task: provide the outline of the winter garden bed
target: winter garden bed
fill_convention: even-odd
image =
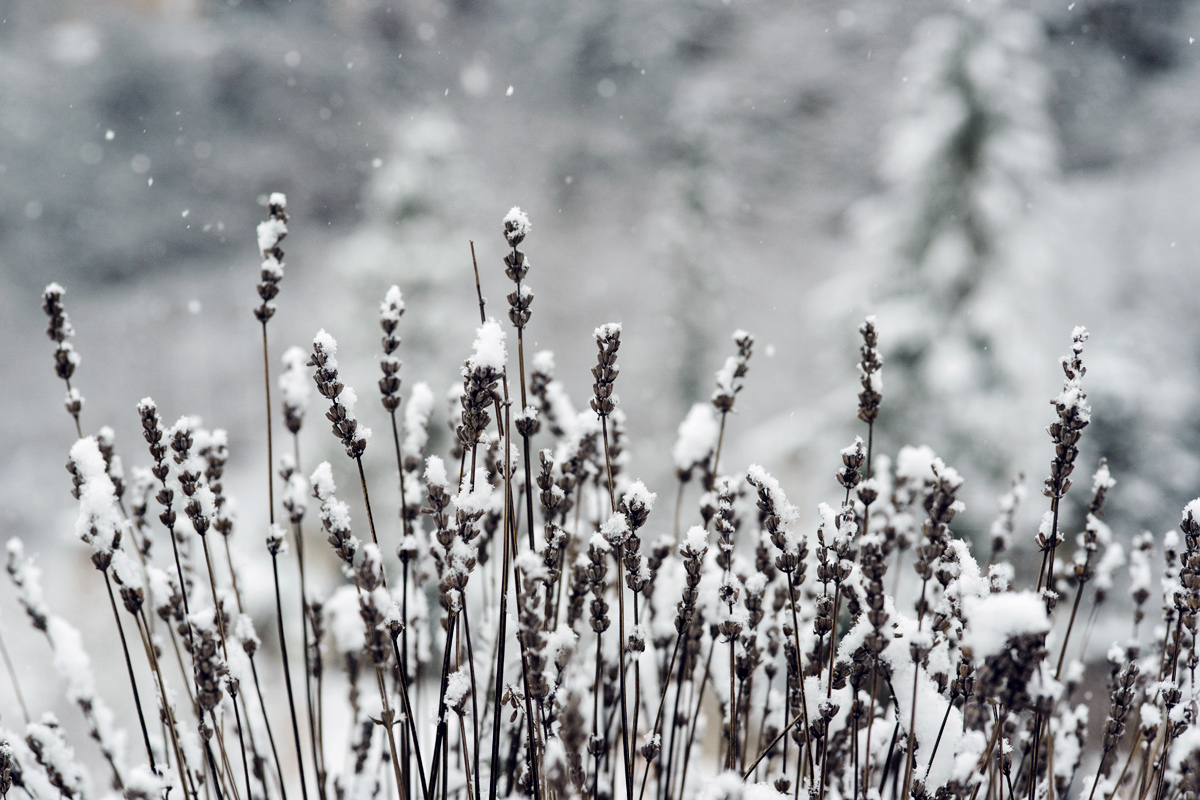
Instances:
[[[387,289],[381,308],[380,409],[340,381],[335,337],[321,329],[308,348],[272,353],[269,331],[283,274],[286,199],[277,193],[258,232],[265,413],[262,435],[268,531],[239,530],[222,487],[227,438],[186,416],[169,426],[150,397],[137,404],[150,459],[125,446],[123,459],[147,464],[125,472],[110,428],[91,434],[74,374],[80,363],[59,285],[51,284],[42,297],[77,439],[68,456],[80,537],[111,600],[115,646],[98,668],[128,672],[130,693],[100,698],[78,631],[43,598],[38,569],[18,538],[7,541],[7,570],[29,621],[48,641],[58,679],[80,714],[60,721],[24,705],[0,729],[0,790],[39,798],[123,795],[218,800],[420,798],[783,798],[1185,798],[1197,791],[1196,612],[1200,598],[1200,500],[1183,509],[1180,535],[1136,537],[1127,557],[1133,634],[1108,652],[1110,697],[1087,701],[1080,658],[1099,614],[1128,607],[1109,598],[1127,555],[1101,519],[1112,477],[1102,460],[1087,487],[1083,520],[1068,519],[1065,503],[1090,411],[1084,390],[1086,330],[1074,329],[1049,435],[1044,515],[1034,564],[1008,561],[1022,483],[1002,498],[988,541],[971,544],[953,533],[961,477],[926,447],[905,447],[892,457],[873,451],[875,420],[884,399],[875,319],[863,322],[857,415],[864,433],[846,448],[816,516],[796,508],[764,467],[723,461],[729,419],[752,365],[754,336],[738,330],[709,402],[695,406],[678,429],[675,483],[649,491],[626,457],[625,410],[618,404],[620,324],[597,327],[593,395],[577,413],[547,352],[525,353],[533,299],[521,246],[532,227],[518,208],[505,217],[508,326],[489,316],[480,289],[478,334],[453,400],[452,447],[431,453],[432,388],[401,383],[401,289]],[[312,465],[299,459],[313,384],[346,458]],[[254,618],[243,596],[247,573],[272,575],[274,612]],[[369,477],[362,458],[367,446],[395,451],[390,475]],[[399,507],[371,503],[372,478],[397,484]],[[341,585],[316,589],[314,564],[340,563]],[[240,564],[228,540],[255,539],[260,565]],[[1165,562],[1161,595],[1151,591],[1151,562],[1156,546]],[[16,687],[34,677],[22,656],[8,669]],[[399,518],[399,539],[376,534],[382,515]],[[476,280],[492,286],[500,270],[484,264]],[[139,725],[127,746],[118,725]],[[286,602],[280,585],[301,590]]]

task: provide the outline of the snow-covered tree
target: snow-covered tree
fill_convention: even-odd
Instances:
[[[889,382],[880,422],[886,435],[891,430],[909,439],[923,435],[962,464],[964,455],[979,471],[1003,480],[1011,468],[1014,441],[1004,435],[1014,404],[1022,407],[1017,386],[1031,386],[1028,371],[1018,368],[1032,352],[1052,351],[1050,343],[1015,324],[1025,315],[1037,321],[1046,299],[1029,290],[1039,276],[1022,241],[1023,231],[1057,172],[1057,139],[1047,109],[1047,75],[1039,60],[1043,25],[1035,15],[1000,0],[976,0],[956,4],[953,12],[923,20],[901,65],[901,105],[886,134],[879,172],[883,190],[854,216],[870,262],[871,309],[878,312]],[[1055,346],[1060,347],[1073,322],[1060,320]]]

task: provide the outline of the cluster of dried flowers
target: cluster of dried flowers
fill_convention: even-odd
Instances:
[[[283,355],[281,411],[293,447],[269,472],[270,527],[262,534],[274,584],[275,638],[267,660],[241,588],[263,568],[236,560],[227,543],[236,528],[221,486],[227,438],[185,416],[168,429],[149,397],[136,405],[151,458],[127,480],[109,428],[77,439],[67,463],[79,509],[77,530],[107,588],[146,752],[127,753],[112,711],[98,695],[78,631],[45,604],[36,567],[17,538],[8,541],[8,573],[31,624],[49,640],[52,659],[106,765],[105,785],[131,798],[362,800],[651,798],[931,798],[1160,800],[1195,797],[1200,785],[1200,725],[1196,724],[1197,611],[1200,607],[1200,499],[1185,508],[1179,534],[1137,537],[1128,555],[1134,623],[1129,639],[1111,647],[1107,720],[1082,689],[1088,640],[1126,554],[1101,518],[1113,479],[1104,461],[1095,472],[1080,533],[1069,537],[1067,497],[1090,412],[1082,384],[1085,329],[1075,329],[1055,410],[1045,519],[1032,539],[1042,554],[1034,589],[1016,585],[1033,566],[1008,562],[1023,484],[1002,498],[983,563],[954,531],[962,478],[926,447],[905,447],[893,458],[874,452],[874,424],[884,399],[876,321],[863,323],[857,417],[868,426],[828,471],[833,498],[810,517],[790,503],[780,482],[759,465],[721,469],[729,417],[749,376],[754,337],[739,330],[710,400],[687,414],[674,447],[674,510],[655,513],[657,496],[632,474],[623,446],[625,413],[618,400],[620,324],[597,327],[593,398],[577,413],[545,352],[533,354],[527,382],[523,332],[532,320],[527,216],[515,207],[503,220],[510,320],[517,332],[515,364],[505,329],[480,306],[480,325],[454,401],[449,452],[430,452],[433,393],[423,382],[401,391],[400,288],[388,288],[382,306],[381,404],[391,426],[398,525],[375,526],[363,456],[372,440],[338,368],[336,340],[325,331]],[[21,701],[24,728],[0,727],[0,794],[19,789],[37,800],[103,794],[75,749],[90,746],[52,715],[33,717]],[[263,444],[273,455],[267,325],[282,281],[286,199],[274,194],[258,238],[264,260],[259,288],[268,418]],[[67,411],[79,423],[82,400],[69,382],[79,364],[59,285],[43,296],[58,377],[68,382]],[[299,443],[310,395],[308,374],[329,405],[325,415],[347,460],[301,465]],[[1143,631],[1155,546],[1163,552],[1162,624]],[[336,486],[345,471],[359,479],[370,541]],[[280,570],[299,575],[299,614],[282,601]],[[338,563],[342,584],[323,588],[312,577],[316,562]],[[33,677],[24,660],[11,669],[15,686]],[[283,483],[276,525],[275,479]],[[261,681],[259,666],[284,682]]]

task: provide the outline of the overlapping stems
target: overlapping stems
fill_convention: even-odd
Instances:
[[[1017,591],[1010,538],[1021,529],[1015,489],[1002,502],[984,567],[957,533],[962,477],[927,448],[903,448],[893,461],[873,451],[881,399],[879,335],[870,317],[860,328],[858,415],[868,434],[840,452],[835,500],[810,520],[789,503],[778,480],[759,465],[729,476],[729,418],[745,378],[754,339],[740,330],[708,404],[688,414],[672,456],[679,481],[674,518],[663,526],[650,517],[655,495],[629,476],[615,389],[621,326],[598,327],[590,408],[578,415],[554,375],[551,357],[538,354],[526,387],[522,334],[529,319],[525,215],[512,212],[505,220],[510,321],[516,326],[521,402],[509,397],[506,339],[499,324],[482,316],[455,401],[456,452],[448,464],[427,451],[432,392],[418,384],[406,402],[408,438],[400,439],[399,288],[384,295],[381,397],[391,423],[398,482],[400,588],[388,586],[388,528],[375,525],[364,459],[369,433],[355,415],[355,393],[343,384],[333,337],[320,331],[308,353],[289,351],[280,385],[293,454],[281,460],[282,498],[299,557],[305,655],[308,742],[321,794],[326,793],[322,642],[329,638],[346,662],[354,727],[347,766],[328,777],[338,797],[467,798],[524,795],[540,800],[653,796],[667,800],[695,795],[711,689],[724,722],[721,770],[705,790],[735,796],[745,782],[766,780],[777,794],[821,798],[997,798],[1078,796],[1160,800],[1192,791],[1192,724],[1200,582],[1200,501],[1185,508],[1178,534],[1162,538],[1164,627],[1148,647],[1137,640],[1110,651],[1111,705],[1095,774],[1082,774],[1087,705],[1077,702],[1088,635],[1072,636],[1076,619],[1105,600],[1124,555],[1100,516],[1114,481],[1102,462],[1072,555],[1060,558],[1072,512],[1064,501],[1090,411],[1081,390],[1083,329],[1075,330],[1050,431],[1055,451],[1045,489],[1051,506],[1034,542],[1042,554],[1037,591]],[[153,466],[126,486],[110,431],[77,441],[70,469],[82,512],[80,534],[106,578],[137,626],[158,694],[162,736],[143,726],[147,763],[187,796],[267,800],[307,776],[280,761],[255,663],[258,646],[241,595],[246,573],[228,547],[234,519],[221,488],[226,442],[187,417],[166,429],[152,400],[138,407]],[[305,361],[311,367],[336,439],[357,471],[371,536],[369,545],[355,538],[326,461],[305,481],[299,457]],[[31,723],[27,742],[0,754],[65,796],[79,791],[75,771],[49,755],[65,732],[51,724]],[[309,596],[300,527],[310,495],[347,583],[330,597]],[[59,649],[70,643],[36,591],[36,570],[14,542],[8,567],[30,620]],[[112,746],[95,695],[71,689],[113,770],[140,800],[145,783]],[[260,295],[264,334],[281,272],[282,203],[272,202]],[[890,555],[915,539],[917,584],[907,609],[884,589]],[[70,378],[76,364],[60,287],[46,294],[58,377]],[[1158,540],[1145,534],[1130,555],[1135,621],[1144,615],[1154,589],[1149,561]],[[174,649],[203,745],[192,751],[159,655]],[[287,552],[283,529],[267,529],[283,667],[290,692],[278,559]],[[173,570],[156,569],[147,505],[155,493],[172,550]],[[435,574],[443,639],[431,635],[422,591]],[[275,772],[265,776],[253,733],[265,721]],[[359,696],[358,671],[369,664],[379,701]],[[683,488],[699,472],[704,491],[697,506],[685,506]],[[1053,611],[1074,594],[1051,654]],[[208,539],[214,529],[226,545],[226,577]],[[197,581],[207,583],[211,606],[194,609]],[[246,676],[254,678],[259,709],[246,704]],[[293,713],[294,746],[301,754],[300,715]],[[418,709],[420,691],[435,691],[435,703]],[[231,748],[229,710],[241,745]],[[533,462],[533,442],[552,436]],[[536,483],[541,525],[531,503]]]

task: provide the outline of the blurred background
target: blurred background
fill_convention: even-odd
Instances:
[[[0,425],[0,536],[23,535],[56,582],[89,565],[71,538],[75,514],[63,465],[75,434],[53,368],[39,293],[52,279],[63,284],[76,335],[85,434],[110,424],[127,467],[146,461],[134,404],[152,395],[167,424],[186,412],[231,432],[228,490],[239,498],[244,547],[260,554],[264,520],[261,355],[253,309],[259,261],[254,232],[272,190],[288,194],[287,270],[271,329],[274,370],[284,349],[326,327],[343,344],[343,379],[364,398],[360,416],[382,432],[386,419],[375,402],[378,303],[393,282],[404,291],[404,387],[426,379],[440,398],[456,380],[478,322],[469,243],[473,240],[491,313],[505,314],[501,219],[513,204],[530,213],[531,347],[555,351],[559,377],[585,408],[597,324],[624,322],[618,391],[628,417],[630,472],[667,498],[675,485],[669,447],[690,404],[707,399],[737,327],[758,339],[722,465],[731,472],[762,462],[804,510],[839,497],[837,451],[865,430],[856,420],[858,322],[876,313],[885,360],[878,452],[926,443],[967,476],[962,532],[986,532],[1000,492],[1023,471],[1031,489],[1017,543],[1031,549],[1052,447],[1045,433],[1074,325],[1092,331],[1084,356],[1094,421],[1084,434],[1077,504],[1098,458],[1107,455],[1118,483],[1108,502],[1117,537],[1175,526],[1182,503],[1200,493],[1200,270],[1200,95],[1200,4],[1189,0],[928,1],[594,0],[0,0],[0,350],[6,389]],[[304,432],[312,459],[341,453],[321,423]],[[378,448],[376,473],[390,485],[385,448]],[[1076,511],[1064,517],[1068,533],[1083,525]],[[445,437],[444,403],[434,424]]]

